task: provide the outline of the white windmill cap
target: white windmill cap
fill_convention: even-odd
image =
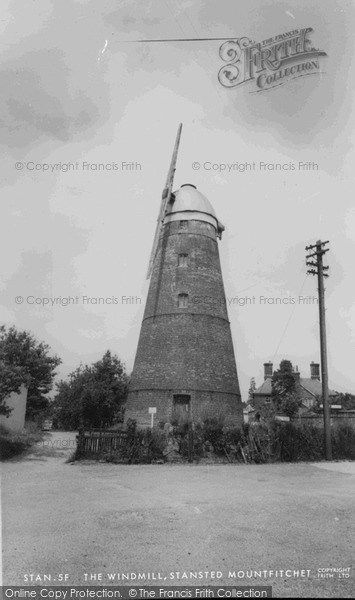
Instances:
[[[169,202],[165,219],[165,222],[176,220],[200,220],[211,223],[216,228],[219,236],[225,228],[222,223],[218,220],[215,212],[209,200],[192,184],[183,184],[178,190],[174,192],[172,197],[173,201]]]

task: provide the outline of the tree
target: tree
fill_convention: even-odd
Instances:
[[[6,399],[12,392],[19,393],[21,385],[27,381],[26,375],[23,369],[19,367],[10,367],[5,363],[3,359],[0,359],[0,414],[8,416],[13,410],[6,405]],[[1,353],[1,346],[0,351]]]
[[[256,387],[255,379],[253,376],[250,380],[250,386],[248,392],[248,399],[247,404],[254,408],[254,394]]]
[[[1,370],[0,403],[1,410],[7,409],[5,399],[12,392],[18,392],[22,384],[26,384],[28,389],[26,417],[33,418],[46,408],[49,402],[46,396],[52,388],[54,378],[56,374],[55,369],[61,362],[60,358],[50,354],[51,349],[45,342],[39,342],[29,331],[19,331],[13,326],[8,329],[4,326],[0,326],[0,366]]]
[[[280,363],[279,369],[274,372],[272,378],[272,397],[276,398],[283,395],[287,393],[292,393],[295,389],[295,379],[292,365],[291,361],[283,359]]]
[[[344,410],[355,410],[355,395],[354,395],[350,393],[339,393],[336,399],[337,404],[340,404]]]
[[[299,408],[301,404],[301,400],[300,400],[295,392],[291,393],[288,392],[280,398],[277,403],[277,407],[278,411],[287,416],[291,418],[295,416],[298,412]]]
[[[119,359],[108,350],[104,355],[102,359],[90,366],[86,365],[81,365],[69,375],[69,381],[60,381],[57,385],[58,392],[54,400],[53,406],[54,424],[65,429],[77,429],[82,426],[87,427],[105,427],[122,420],[122,410],[127,391],[127,378],[124,366]]]
[[[271,394],[272,400],[277,411],[285,414],[290,417],[292,417],[296,415],[301,404],[301,401],[297,395],[296,386],[296,382],[291,361],[283,360],[280,363],[279,369],[273,373],[272,380],[272,392]]]

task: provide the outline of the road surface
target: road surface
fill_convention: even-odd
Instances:
[[[130,466],[91,462],[68,464],[66,460],[75,446],[75,433],[51,432],[26,455],[2,464],[3,585],[47,584],[94,585],[110,585],[109,576],[128,575],[133,585],[138,574],[152,578],[145,583],[169,585],[272,585],[274,597],[292,597],[349,598],[354,596],[354,573],[351,569],[354,555],[354,514],[355,462],[299,464],[251,465],[151,465]],[[328,578],[326,569],[342,569]]]

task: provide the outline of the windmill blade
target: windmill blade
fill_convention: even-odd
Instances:
[[[165,197],[166,199],[165,206],[170,198],[172,192],[173,182],[175,172],[176,168],[177,157],[179,146],[181,135],[182,128],[182,124],[180,123],[177,134],[173,153],[168,173],[165,187],[162,194],[162,206]]]
[[[164,189],[162,193],[162,198],[159,211],[153,244],[148,267],[147,279],[150,277],[152,270],[158,246],[162,224],[165,216],[168,203],[170,200],[172,192],[174,176],[176,168],[177,157],[182,128],[182,124],[180,123],[177,134],[173,153]]]

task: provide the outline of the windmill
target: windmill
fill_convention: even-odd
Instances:
[[[140,427],[151,427],[163,424],[188,421],[189,427],[208,418],[225,418],[230,425],[240,426],[243,418],[238,379],[218,247],[224,229],[208,199],[192,184],[186,183],[173,191],[173,182],[182,127],[180,123],[178,130],[170,166],[162,197],[147,276],[150,280],[134,365],[129,385],[125,414],[125,422],[132,420]]]
[[[180,141],[182,128],[182,124],[180,123],[177,134],[173,153],[167,177],[165,186],[162,193],[162,198],[158,216],[156,229],[151,253],[149,263],[147,275],[147,279],[149,279],[151,274],[156,255],[162,226],[167,210],[168,203],[171,201],[174,176],[176,168],[177,157]]]

